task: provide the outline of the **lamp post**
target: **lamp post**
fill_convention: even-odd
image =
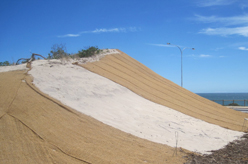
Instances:
[[[181,55],[181,87],[183,87],[183,61],[182,54],[183,56],[183,51],[189,47],[186,47],[182,49],[177,45],[174,45],[170,43],[167,43],[167,45],[170,45],[178,47],[180,51]],[[196,49],[194,48],[188,48],[194,50]]]

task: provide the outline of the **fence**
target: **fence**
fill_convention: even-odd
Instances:
[[[248,100],[211,100],[213,101],[220,104],[224,106],[228,106],[229,104],[234,104],[235,103],[239,105],[240,106],[248,106]],[[231,106],[235,106],[236,105],[229,105]]]

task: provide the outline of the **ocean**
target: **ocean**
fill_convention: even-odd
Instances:
[[[221,104],[222,106],[224,102],[224,105],[232,104],[234,99],[234,103],[235,103],[241,106],[248,106],[248,93],[195,93],[201,96],[210,100],[214,100],[215,102]],[[226,101],[227,100],[231,100],[230,101]],[[224,101],[222,100],[226,100]],[[217,100],[219,101],[216,101]],[[238,100],[240,101],[237,101]]]

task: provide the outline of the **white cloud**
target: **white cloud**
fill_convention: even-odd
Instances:
[[[67,35],[57,36],[60,37],[77,37],[81,35],[79,34],[65,34]]]
[[[223,36],[234,35],[238,35],[246,37],[248,37],[248,14],[244,14],[246,15],[227,17],[210,16],[206,17],[208,16],[194,15],[197,16],[193,19],[200,22],[207,23],[213,23],[214,26],[218,25],[219,22],[220,27],[218,28],[207,28],[200,30],[199,34],[200,33],[210,35],[218,35]]]
[[[204,23],[221,23],[226,26],[235,25],[248,25],[248,16],[247,14],[245,15],[229,17],[224,17],[210,16],[206,17],[208,16],[194,15],[197,17],[193,19]]]
[[[208,55],[202,54],[198,56],[201,58],[207,58],[212,56],[210,55]]]
[[[80,34],[91,33],[105,33],[118,32],[116,33],[121,32],[135,32],[140,30],[135,27],[130,27],[128,28],[113,28],[109,29],[103,28],[97,29],[90,31],[83,31],[77,34],[69,34],[58,36],[59,37],[78,37],[82,35]]]
[[[191,55],[187,55],[187,56],[195,59],[204,58],[211,58],[213,56],[209,55],[202,54],[198,55],[192,54]]]
[[[209,35],[219,35],[223,36],[234,35],[239,35],[243,36],[248,37],[248,26],[244,26],[246,27],[238,27],[232,28],[228,28],[222,27],[224,28],[211,28],[203,29],[198,33],[201,33]]]
[[[229,5],[237,1],[238,0],[198,0],[198,5],[201,7],[207,7],[225,5]]]
[[[90,32],[95,33],[100,33],[113,32],[126,32],[126,29],[124,28],[116,28],[108,29],[102,28],[104,29],[97,29]]]
[[[90,31],[84,31],[80,33],[101,33],[116,32],[135,32],[139,31],[138,28],[134,27],[130,27],[128,28],[115,28],[107,29],[105,28],[97,29]]]
[[[150,45],[162,47],[172,47],[166,44],[148,44]]]
[[[244,47],[240,47],[237,49],[244,50],[248,51],[248,48]]]
[[[192,55],[188,55],[186,56],[191,57],[195,59],[203,58],[201,59],[206,58],[219,58],[217,57],[222,58],[226,57],[224,56],[217,56],[219,57],[205,54],[196,55],[194,54],[190,54]]]

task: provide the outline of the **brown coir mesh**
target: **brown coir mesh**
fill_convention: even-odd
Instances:
[[[80,113],[64,105],[60,102],[39,91],[32,83],[31,77],[26,75],[24,71],[15,71],[11,72],[0,73],[0,164],[25,164],[30,163],[41,164],[57,163],[61,164],[65,163],[69,164],[108,163],[124,163],[128,164],[149,163],[159,164],[166,163],[172,164],[177,163],[184,163],[184,152],[178,151],[177,156],[173,156],[175,149],[166,145],[159,144],[139,138],[104,124],[90,117]]]
[[[242,131],[242,127],[244,118],[248,118],[248,114],[229,109],[209,100],[208,100],[193,93],[162,77],[151,70],[126,54],[118,50],[120,54],[107,55],[99,61],[80,65],[81,66],[91,71],[107,78],[128,88],[139,95],[145,98],[154,102],[171,108],[185,114],[205,121],[214,124],[230,129],[238,131]]]

